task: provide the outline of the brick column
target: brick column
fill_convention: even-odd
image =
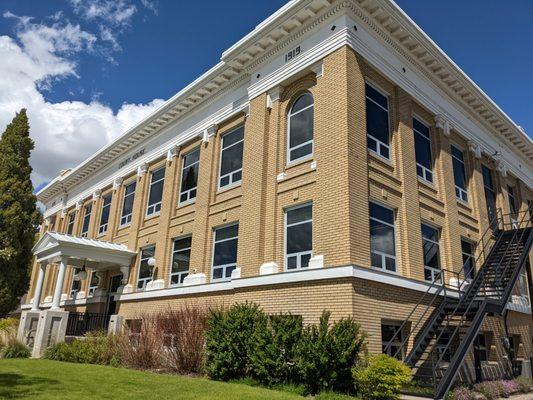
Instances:
[[[243,155],[243,168],[244,172],[242,182],[242,204],[241,213],[243,217],[239,223],[239,247],[237,265],[242,268],[241,276],[249,276],[258,275],[259,267],[264,261],[264,253],[265,231],[274,229],[265,219],[267,172],[269,150],[268,125],[268,113],[266,105],[266,92],[250,101],[250,113],[246,120],[246,124]],[[274,181],[269,181],[271,185],[275,187]]]
[[[413,108],[410,96],[398,86],[396,90],[395,103],[395,110],[398,110],[398,125],[396,131],[399,155],[396,159],[399,176],[402,182],[403,194],[401,200],[401,205],[398,211],[398,220],[396,224],[400,240],[397,246],[396,251],[401,260],[402,275],[417,279],[424,280],[420,209],[418,187],[418,179],[416,171],[416,161],[414,135],[412,126]]]
[[[162,278],[165,282],[165,287],[169,282],[169,269],[170,247],[169,226],[172,213],[176,206],[176,196],[178,184],[178,178],[179,174],[177,172],[179,164],[179,157],[176,153],[166,164],[165,169],[165,175],[162,198],[162,202],[156,241],[156,248],[155,255],[157,272],[157,276],[154,276],[154,280]]]
[[[358,265],[370,266],[369,222],[368,215],[368,182],[365,113],[364,79],[361,67],[362,62],[350,48],[343,47],[330,55],[323,60],[323,76],[317,78],[315,102],[315,158],[317,165],[316,194],[313,206],[314,254],[324,254],[324,265],[330,266],[354,263]]]

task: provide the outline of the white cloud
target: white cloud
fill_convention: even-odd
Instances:
[[[57,176],[59,170],[75,166],[139,121],[164,102],[158,98],[146,104],[124,104],[116,113],[109,107],[95,99],[89,103],[78,101],[65,101],[57,103],[46,101],[42,94],[43,89],[49,89],[54,81],[70,76],[76,76],[76,64],[72,56],[83,51],[91,51],[95,41],[94,35],[84,31],[77,25],[55,23],[50,26],[32,23],[29,17],[18,17],[10,13],[4,13],[4,17],[19,19],[16,37],[0,36],[0,60],[9,60],[9,62],[0,62],[0,133],[21,108],[27,108],[30,124],[30,133],[36,144],[31,160],[34,170],[33,179],[36,186]]]
[[[69,0],[75,13],[88,20],[103,21],[118,26],[128,25],[137,10],[136,6],[128,0]]]

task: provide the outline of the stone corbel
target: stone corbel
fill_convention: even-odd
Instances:
[[[65,208],[63,208],[61,212],[61,217],[63,220],[66,216],[68,212],[69,211]]]
[[[435,118],[436,128],[442,132],[445,136],[449,137],[451,133],[450,126],[448,122],[444,116],[440,114],[435,116]]]
[[[146,162],[137,167],[137,174],[138,178],[141,178],[143,174],[147,172],[148,170],[148,162],[147,164]]]
[[[281,86],[277,86],[268,91],[267,96],[267,106],[268,110],[273,108],[273,104],[277,101],[279,101],[282,88]]]
[[[215,124],[213,124],[211,125],[202,131],[202,142],[204,143],[208,143],[211,137],[213,137],[216,133],[218,126]]]
[[[468,144],[469,151],[471,151],[475,157],[476,158],[480,160],[482,151],[481,150],[481,146],[477,143],[473,141],[469,141]]]
[[[81,201],[77,201],[76,204],[75,208],[77,212],[78,211],[81,210],[81,209],[83,205],[83,201],[79,200]]]
[[[312,65],[310,68],[313,73],[315,73],[317,79],[323,76],[323,62],[322,60]]]
[[[128,283],[130,271],[130,266],[121,266],[120,268],[120,272],[121,272],[123,276],[121,282],[122,285],[126,285]]]
[[[171,163],[172,162],[174,158],[178,156],[180,150],[180,146],[176,146],[178,145],[174,146],[167,151],[167,162]]]
[[[495,163],[496,169],[502,176],[502,177],[506,177],[507,175],[508,168],[504,161],[502,159],[500,155],[499,154],[493,158]]]
[[[245,115],[245,118],[248,118],[250,115],[250,106],[249,104],[245,106],[242,110],[242,111]]]
[[[113,191],[115,191],[119,190],[120,186],[122,185],[123,179],[124,178],[121,177],[114,179],[113,184]]]
[[[100,198],[102,193],[101,189],[97,189],[94,193],[93,191],[92,200],[95,201],[99,198]]]

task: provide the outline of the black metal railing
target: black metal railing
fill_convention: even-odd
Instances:
[[[98,331],[107,331],[109,324],[110,316],[106,314],[90,313],[69,312],[66,333],[67,336],[82,336],[89,332]]]

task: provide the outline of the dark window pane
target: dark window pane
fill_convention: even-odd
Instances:
[[[190,248],[191,246],[192,241],[192,237],[190,236],[185,238],[179,239],[174,241],[174,251],[186,249],[184,248]]]
[[[127,195],[131,194],[135,192],[136,184],[136,182],[132,182],[132,183],[127,185],[125,188],[125,195]]]
[[[304,93],[295,101],[291,109],[291,114],[293,114],[313,104],[313,98],[311,94],[309,93]]]
[[[292,161],[306,156],[312,153],[313,151],[313,143],[309,143],[296,149],[290,151],[290,161]]]
[[[226,241],[215,243],[214,266],[221,265],[236,263],[237,259],[237,239],[228,240]]]
[[[301,256],[301,268],[307,268],[309,265],[309,261],[311,257],[311,254],[305,254]]]
[[[287,254],[297,253],[312,250],[312,222],[287,227]]]
[[[413,121],[413,129],[415,130],[423,136],[427,138],[428,139],[430,139],[430,131],[428,127],[421,122],[414,118]]]
[[[159,181],[151,185],[150,190],[150,194],[148,204],[151,205],[155,204],[160,202],[162,198],[163,188],[163,181]]]
[[[229,148],[223,150],[222,155],[220,175],[223,176],[231,172],[242,168],[243,141]]]
[[[309,108],[295,115],[290,115],[290,134],[289,145],[291,148],[298,145],[313,139],[313,108]]]
[[[393,225],[394,223],[394,212],[391,210],[378,204],[374,203],[369,203],[370,211],[370,217],[375,218],[390,224]]]
[[[377,251],[392,255],[396,254],[395,253],[395,247],[394,228],[374,220],[370,220],[371,250]]]
[[[297,267],[297,256],[290,256],[292,257],[288,257],[288,260],[287,269],[296,269]]]
[[[422,231],[422,235],[424,239],[428,239],[433,241],[438,242],[438,230],[430,226],[424,224],[423,223],[421,227]]]
[[[382,109],[370,100],[366,100],[366,112],[367,130],[368,134],[384,143],[388,145],[389,143],[389,135],[388,112]]]
[[[217,241],[234,237],[238,236],[238,228],[239,228],[238,224],[234,224],[226,227],[220,228],[217,229],[215,233],[215,241]]]
[[[182,181],[181,190],[183,192],[191,189],[196,187],[197,185],[199,164],[195,164],[189,167],[188,167],[183,170],[183,177]]]
[[[423,136],[416,132],[414,132],[415,142],[415,147],[416,161],[423,166],[431,170],[432,168],[431,147],[430,140],[424,136]]]
[[[464,165],[458,160],[454,158],[453,159],[453,167],[454,179],[455,185],[463,189],[464,190],[466,190],[466,178],[465,174]]]
[[[313,206],[309,205],[308,206],[300,207],[288,210],[287,213],[287,225],[291,225],[295,223],[301,222],[312,219],[312,207]]]
[[[165,168],[161,168],[157,170],[152,172],[152,182],[159,181],[157,180],[162,180],[164,177],[165,172]]]
[[[383,108],[388,109],[388,102],[387,97],[384,96],[370,85],[366,84],[365,86],[366,96],[373,100],[375,102],[382,106]]]
[[[244,129],[243,125],[233,131],[228,133],[224,135],[222,139],[223,143],[222,145],[223,149],[224,149],[239,141],[243,139]]]
[[[195,163],[199,161],[199,157],[200,151],[201,150],[197,149],[192,151],[191,152],[184,156],[184,167],[190,166],[190,165]]]
[[[452,156],[458,159],[463,162],[464,162],[464,156],[462,151],[458,148],[452,145],[451,146],[451,152]]]

